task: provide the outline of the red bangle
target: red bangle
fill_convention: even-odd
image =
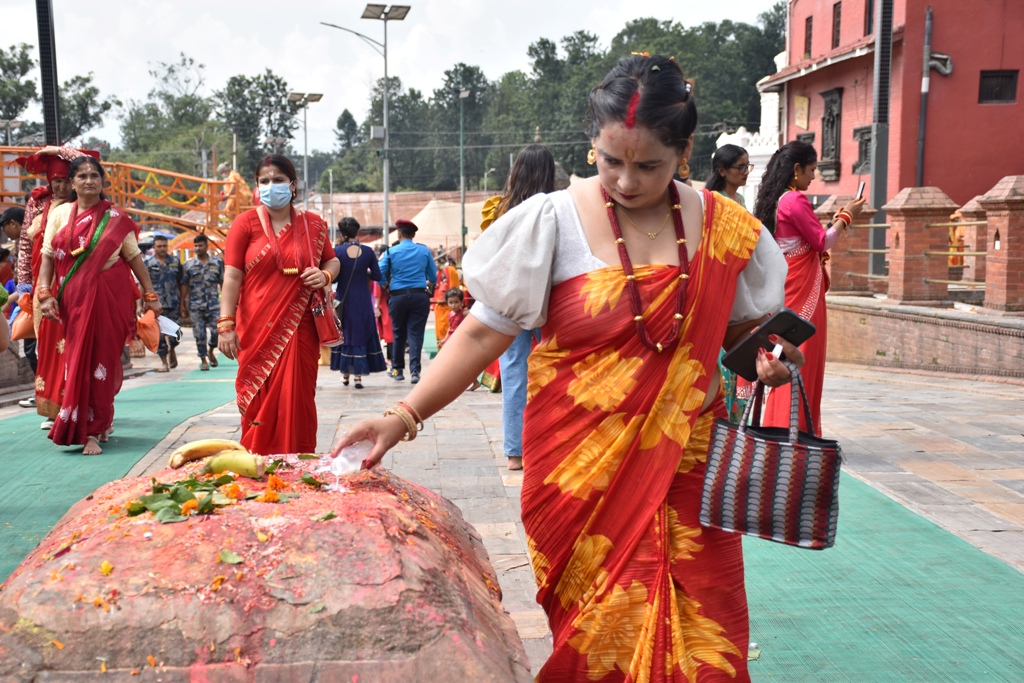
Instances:
[[[144,292],[142,296],[143,300],[147,302],[154,302],[159,301],[159,296],[154,290],[149,292]]]
[[[423,420],[417,411],[409,404],[403,401],[397,401],[396,405],[406,410],[414,419],[418,428],[422,430],[424,426]]]

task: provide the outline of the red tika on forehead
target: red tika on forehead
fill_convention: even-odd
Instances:
[[[627,129],[631,129],[635,126],[636,120],[636,115],[640,97],[639,90],[637,90],[633,94],[628,107],[626,117],[624,124]]]

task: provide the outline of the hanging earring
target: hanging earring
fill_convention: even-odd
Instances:
[[[596,163],[597,155],[595,148],[591,148],[587,154],[587,162],[589,165],[593,165]]]
[[[679,164],[677,169],[679,177],[684,180],[688,178],[690,174],[690,168],[688,164],[688,159],[684,157]]]

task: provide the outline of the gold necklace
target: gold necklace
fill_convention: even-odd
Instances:
[[[671,216],[671,210],[667,211],[662,223],[658,230],[655,232],[649,232],[640,226],[635,222],[633,220],[621,205],[617,205],[622,212],[628,223],[641,232],[642,232],[651,240],[655,240],[658,236],[667,227],[668,220]]]

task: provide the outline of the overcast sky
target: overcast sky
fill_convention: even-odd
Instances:
[[[154,83],[147,71],[159,62],[176,62],[180,51],[206,65],[207,92],[220,88],[233,74],[257,75],[267,67],[285,79],[293,90],[324,93],[323,100],[308,107],[309,149],[331,149],[335,143],[332,131],[339,114],[347,107],[360,123],[366,117],[370,85],[383,76],[383,58],[356,36],[318,24],[325,20],[383,41],[383,22],[359,19],[366,2],[345,0],[248,0],[164,0],[89,2],[53,0],[58,75],[62,80],[92,71],[102,93],[123,100],[144,98]],[[602,49],[633,18],[654,17],[690,25],[727,19],[755,24],[757,15],[771,7],[774,0],[676,0],[408,0],[412,8],[405,21],[388,23],[388,66],[391,75],[428,96],[441,84],[443,72],[459,62],[479,66],[491,81],[512,70],[529,70],[527,47],[541,37],[557,41],[581,28],[598,36]],[[31,0],[0,0],[0,23],[4,28],[2,46],[22,41],[37,46],[35,3]],[[102,128],[89,133],[116,145],[120,141],[118,119],[112,112]],[[293,144],[302,150],[301,127]],[[27,117],[41,119],[38,106]]]

